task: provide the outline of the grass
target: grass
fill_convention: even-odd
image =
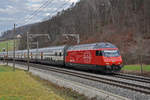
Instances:
[[[0,72],[8,72],[12,71],[12,68],[9,67],[5,65],[2,66],[1,64],[0,68]]]
[[[122,70],[133,71],[140,71],[141,67],[140,65],[125,65]],[[150,71],[150,65],[143,65],[143,70],[146,71]]]
[[[11,51],[13,50],[14,42],[14,40],[7,40],[9,41],[4,41],[0,42],[0,52],[4,51],[3,50],[4,47],[6,51],[7,48],[7,42],[8,44],[8,50]],[[19,41],[18,43],[16,39],[16,45],[18,49],[18,45]]]
[[[63,100],[60,96],[56,95],[49,87],[49,89],[44,86],[39,82],[30,77],[30,75],[28,73],[21,70],[17,70],[14,72],[11,70],[13,69],[7,66],[0,66],[0,100]]]

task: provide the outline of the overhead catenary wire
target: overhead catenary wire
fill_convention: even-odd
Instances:
[[[66,3],[65,3],[60,7],[58,8],[60,9],[57,9],[50,14],[49,17],[50,17],[54,14],[56,13],[60,10],[64,9],[68,3],[67,1]]]
[[[43,10],[41,9],[45,9],[48,5],[53,4],[51,3],[55,0],[48,0],[44,2],[43,2],[39,8],[38,8],[34,11],[28,16],[26,16],[28,17],[24,19],[23,17],[22,19],[17,21],[16,24],[16,25],[20,27],[21,26],[27,25],[27,24],[31,23],[31,20]],[[63,7],[70,3],[70,0],[66,0],[68,1],[64,0],[65,1],[67,2],[65,3],[60,7],[58,8],[54,11],[48,16],[47,15],[47,19],[48,17],[53,15],[53,14],[57,12],[61,9],[63,8],[64,9],[67,7]],[[24,21],[25,19],[25,23]]]
[[[29,21],[29,18],[30,20],[33,16],[37,15],[35,14],[37,13],[48,3],[49,5],[50,0],[48,0],[44,2],[41,4],[42,5],[30,14],[32,15],[29,15],[26,19],[25,17],[25,22]],[[24,19],[23,17],[20,21],[21,24],[22,20],[24,20]],[[51,0],[51,1],[52,1],[53,0]],[[18,23],[19,23],[19,22],[18,21]]]
[[[32,13],[30,17],[28,17],[28,20],[27,18],[24,24],[25,25],[31,22],[33,18],[39,14],[42,10],[43,9],[45,9],[48,5],[53,4],[51,3],[55,0],[48,1],[50,0],[48,0],[42,4],[37,10]],[[67,5],[68,5],[70,0],[66,1],[68,2],[63,3],[61,7],[57,8],[56,10],[51,13],[52,14],[48,16],[51,16],[55,13],[59,11],[60,9],[64,9],[66,6]]]
[[[49,2],[49,0],[45,1],[47,2],[43,2],[41,6],[32,13],[30,17],[32,16],[37,12]]]
[[[25,24],[28,24],[34,17],[35,16],[37,15],[44,9],[54,1],[55,0],[50,0],[52,1],[48,0],[40,6],[37,10],[33,12],[31,16],[26,20]]]

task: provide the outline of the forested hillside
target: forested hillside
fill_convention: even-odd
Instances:
[[[24,34],[28,31],[29,31],[31,26],[33,25],[31,24],[32,25],[28,25],[22,26],[18,28],[17,27],[15,32],[14,34],[14,30],[8,30],[2,33],[2,37],[1,35],[0,40],[10,40],[16,38],[18,34]]]
[[[150,45],[149,47],[150,41],[150,0],[81,0],[75,5],[73,4],[70,8],[64,11],[60,12],[55,16],[50,19],[32,26],[30,28],[30,34],[49,34],[51,39],[50,41],[46,40],[44,42],[42,38],[39,38],[40,43],[40,47],[48,46],[52,45],[73,44],[77,43],[75,42],[77,41],[71,41],[74,39],[70,38],[65,39],[62,34],[80,34],[81,45],[83,43],[108,42],[110,42],[118,46],[124,58],[126,63],[138,63],[143,58],[144,63],[146,63],[150,62],[145,60],[150,55]],[[26,48],[26,45],[20,45],[21,50],[22,49]],[[25,38],[20,42],[25,44],[26,42]],[[24,37],[26,36],[24,33]]]

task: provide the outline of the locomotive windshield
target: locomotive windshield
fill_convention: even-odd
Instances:
[[[120,54],[118,50],[104,50],[103,53],[104,56],[107,57],[116,57],[120,56]]]

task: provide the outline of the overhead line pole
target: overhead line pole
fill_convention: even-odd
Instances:
[[[29,53],[29,32],[27,32],[27,51],[28,55],[27,60],[27,67],[28,67],[27,71],[29,71],[29,64],[30,60]]]
[[[7,43],[7,67],[8,65],[8,41]]]
[[[30,36],[34,37],[45,36],[47,36],[49,40],[50,38],[48,34],[38,34],[30,35],[28,31],[27,33],[27,68],[28,66],[27,71],[31,70],[30,69],[30,64],[29,66],[30,62],[30,52],[29,39],[32,37]],[[39,48],[39,44],[37,40],[37,48]]]
[[[15,51],[16,47],[15,42],[15,38],[14,40],[14,44],[13,57],[13,71],[15,71]],[[14,24],[14,34],[16,33],[16,29],[15,28],[16,28],[16,24]]]
[[[39,49],[39,43],[37,39],[37,49]]]

